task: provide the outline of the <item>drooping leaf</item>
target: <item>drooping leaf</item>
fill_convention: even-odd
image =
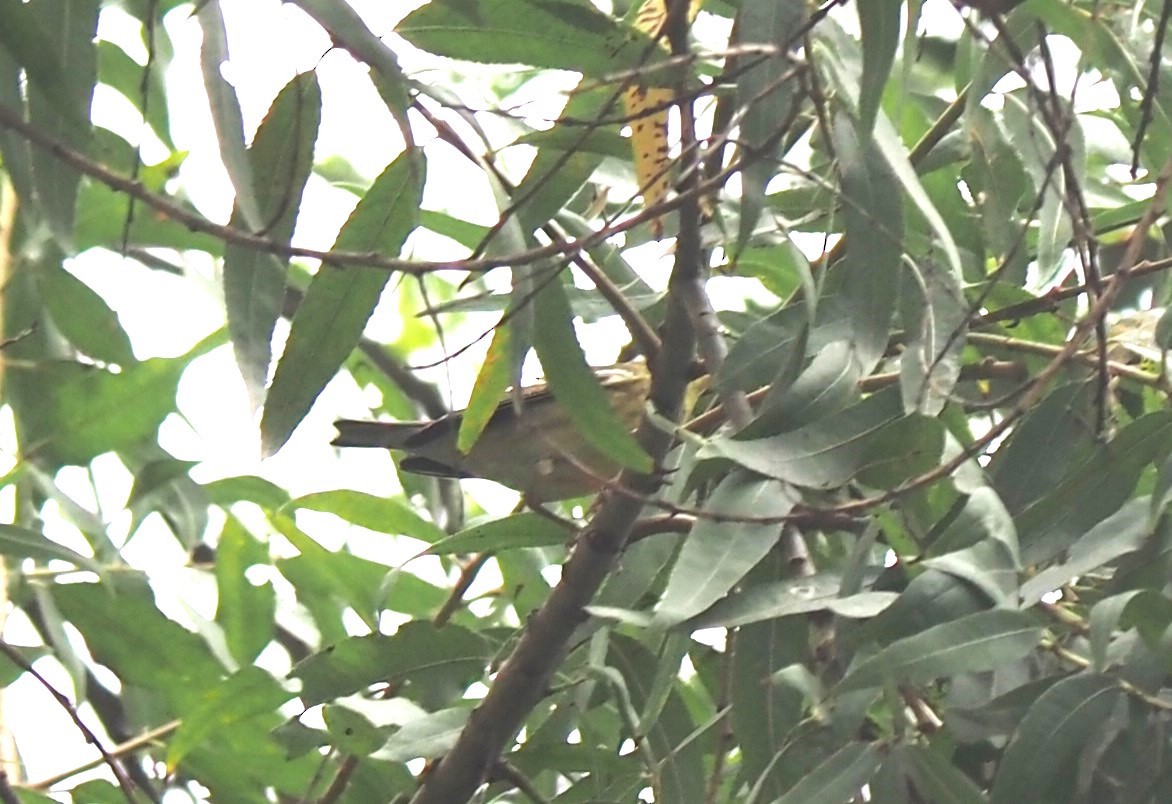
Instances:
[[[959,379],[968,307],[956,275],[932,260],[927,260],[907,268],[914,281],[904,283],[902,314],[907,342],[900,358],[900,382],[905,411],[922,413],[929,416],[936,416],[949,400]]]
[[[378,269],[323,265],[314,277],[293,318],[285,350],[277,364],[261,422],[262,451],[268,455],[280,448],[357,344],[389,278],[388,272]],[[422,164],[405,152],[386,168],[352,212],[335,241],[334,250],[378,253],[397,258],[408,236],[416,226],[424,178]]]
[[[802,428],[774,436],[749,440],[718,438],[711,440],[701,451],[701,458],[719,457],[730,460],[755,472],[804,487],[815,488],[829,488],[844,484],[864,466],[872,439],[886,426],[900,417],[900,408],[895,389],[890,389],[876,394],[857,404],[826,416]]]
[[[1162,411],[1141,417],[1123,429],[1110,442],[1096,444],[1083,450],[1068,463],[1065,475],[1052,491],[1016,516],[1024,562],[1032,563],[1047,559],[1066,549],[1087,530],[1119,509],[1133,492],[1142,471],[1157,461],[1162,461],[1172,448],[1172,413]]]
[[[450,750],[463,729],[471,710],[465,707],[453,707],[429,713],[404,725],[373,755],[377,758],[405,762],[416,758],[437,759]]]
[[[398,34],[419,48],[436,54],[469,61],[496,64],[520,63],[550,69],[575,70],[597,79],[620,70],[637,68],[655,47],[649,36],[624,27],[589,3],[578,0],[493,0],[472,4],[458,0],[434,0],[404,18],[395,29]]]
[[[845,257],[843,285],[846,303],[851,315],[852,338],[855,354],[864,374],[870,373],[887,349],[888,338],[899,294],[903,231],[902,193],[895,176],[884,157],[870,140],[862,137],[855,121],[841,113],[834,121],[833,135],[841,175],[843,215],[847,251]]]
[[[785,122],[790,117],[796,94],[796,81],[785,74],[792,69],[791,51],[798,44],[796,39],[805,24],[807,16],[806,5],[798,0],[746,0],[740,7],[736,44],[742,47],[772,46],[777,52],[764,57],[755,54],[742,56],[750,64],[737,76],[736,105],[745,112],[740,124],[740,139],[750,159],[742,171],[742,193],[739,229],[735,253],[740,254],[748,243],[764,205],[766,185],[777,169],[775,159],[778,152]]]
[[[370,67],[373,84],[399,128],[400,133],[407,139],[407,147],[413,150],[411,127],[407,118],[407,108],[410,103],[407,80],[393,50],[363,22],[362,18],[350,4],[333,2],[329,0],[291,0],[328,31],[332,39]]]
[[[1045,796],[1056,785],[1070,781],[1080,749],[1097,734],[1105,719],[1123,700],[1123,692],[1112,679],[1095,674],[1085,673],[1059,681],[1043,693],[1026,714],[1005,752],[992,787],[990,799],[994,804],[1005,804]]]
[[[555,281],[546,284],[535,299],[535,348],[548,383],[558,403],[568,414],[581,436],[601,453],[622,465],[647,473],[652,469],[652,460],[637,442],[614,406],[617,401],[610,398],[587,363],[574,333],[570,308],[561,284]],[[632,401],[642,404],[642,400],[623,400],[624,413],[630,410]]]
[[[461,452],[467,453],[476,442],[499,406],[508,388],[516,383],[520,367],[514,356],[514,350],[511,344],[511,331],[508,325],[502,322],[496,328],[485,359],[478,373],[471,396],[462,416],[457,444]]]
[[[240,103],[234,86],[224,77],[223,66],[230,59],[225,21],[218,1],[200,4],[197,14],[202,34],[200,65],[219,148],[220,156],[235,191],[234,210],[237,214],[237,222],[254,231],[262,231],[267,222],[259,200],[259,187],[247,149]]]
[[[445,537],[444,532],[399,500],[392,498],[383,498],[351,489],[340,489],[310,494],[291,500],[289,508],[331,513],[348,522],[377,532],[409,536],[430,543],[438,542]]]
[[[1060,587],[1073,578],[1099,569],[1121,556],[1139,549],[1150,532],[1146,497],[1131,501],[1092,528],[1070,546],[1062,562],[1046,568],[1024,583],[1021,590],[1022,604],[1028,605],[1040,599],[1043,595]]]
[[[487,552],[529,547],[545,547],[565,544],[572,536],[572,532],[567,528],[539,514],[525,512],[472,525],[459,532],[438,540],[429,547],[427,552],[434,555]]]
[[[861,128],[868,132],[874,124],[900,40],[900,17],[903,4],[897,0],[882,0],[878,2],[859,3],[857,9],[862,37],[863,65],[862,79],[859,91],[859,113]]]
[[[974,672],[995,667],[1024,655],[1036,647],[1044,630],[1029,613],[997,609],[978,613],[935,626],[921,633],[896,641],[851,669],[839,684],[840,692],[882,685],[889,681],[897,683],[919,683],[964,672]]]
[[[645,736],[653,755],[659,758],[657,778],[653,781],[657,798],[682,804],[700,804],[703,800],[703,752],[698,742],[687,738],[695,733],[698,725],[678,686],[671,690],[661,708],[661,714]],[[614,634],[609,641],[606,663],[621,674],[622,688],[634,713],[646,709],[653,690],[657,666],[656,658],[641,642]]]
[[[854,797],[880,766],[883,757],[874,743],[853,742],[848,744],[813,770],[776,802],[776,804],[834,804]]]
[[[293,693],[283,688],[268,672],[256,667],[246,667],[221,683],[203,692],[199,704],[185,712],[182,723],[167,745],[167,766],[173,768],[196,747],[216,739],[242,721],[259,719],[267,726],[274,718],[274,709],[293,697]]]
[[[59,264],[46,264],[38,277],[41,297],[56,326],[77,349],[94,359],[113,364],[127,366],[135,362],[130,340],[116,314],[101,296]]]
[[[348,638],[308,658],[296,666],[291,674],[303,683],[301,695],[308,706],[353,693],[378,682],[390,681],[407,685],[402,694],[413,699],[434,700],[443,699],[438,687],[448,687],[448,693],[479,678],[491,656],[491,645],[481,635],[450,623],[441,629],[423,621],[403,625],[394,635],[373,635]]]
[[[25,6],[29,13],[18,13],[12,8],[20,3],[6,2],[8,15],[15,15],[18,26],[9,42],[30,35],[29,41],[11,51],[21,59],[31,76],[48,80],[33,80],[28,87],[28,120],[44,134],[82,154],[88,150],[93,133],[88,113],[97,76],[95,38],[100,3],[96,0],[46,0]],[[68,252],[74,250],[73,228],[76,215],[77,196],[81,173],[42,147],[32,150],[32,172],[37,206],[63,249]],[[36,28],[46,36],[32,35]]]
[[[246,575],[252,566],[264,566],[271,560],[267,547],[249,533],[233,518],[229,518],[220,534],[215,557],[216,591],[217,589],[215,621],[223,631],[225,642],[233,658],[243,667],[251,664],[272,639],[274,634],[277,597],[273,584],[268,580],[254,585]]]
[[[56,464],[85,464],[102,453],[128,448],[153,437],[165,417],[174,409],[177,383],[188,362],[187,358],[166,359],[156,358],[135,364],[118,373],[90,365],[66,361],[49,361],[33,366],[8,368],[9,375],[19,375],[21,382],[42,389],[41,404],[24,412],[21,423],[24,456]]]
[[[672,625],[700,613],[726,594],[772,549],[780,530],[778,523],[753,523],[724,521],[714,518],[701,520],[694,527],[684,543],[655,613],[656,624]],[[791,490],[781,482],[734,471],[723,479],[709,500],[708,509],[713,515],[751,512],[756,518],[781,517],[790,511],[796,501]]]
[[[314,148],[321,116],[321,95],[315,72],[296,77],[279,92],[247,152],[250,175],[255,184],[254,196],[260,221],[252,223],[243,206],[237,206],[229,225],[262,233],[269,239],[284,246],[290,242],[301,203],[301,198],[312,167]],[[235,356],[255,408],[262,401],[270,364],[272,335],[284,301],[286,263],[276,255],[229,243],[225,248],[223,274],[225,303]]]

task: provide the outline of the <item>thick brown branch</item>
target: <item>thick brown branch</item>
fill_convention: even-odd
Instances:
[[[571,634],[587,617],[584,610],[613,568],[644,505],[639,497],[653,495],[661,483],[658,477],[625,470],[618,483],[636,495],[604,492],[597,514],[582,531],[562,569],[561,580],[542,607],[531,616],[512,654],[505,662],[484,699],[472,714],[453,748],[431,771],[413,800],[414,804],[455,804],[469,800],[510,745],[527,716],[546,693],[550,678],[565,659]],[[661,416],[678,421],[694,353],[694,336],[689,319],[678,298],[680,285],[699,277],[700,267],[692,250],[680,248],[670,282],[663,346],[653,366],[651,401]],[[672,435],[646,421],[638,434],[648,454],[658,462],[663,460],[672,442]],[[681,235],[698,239],[699,211],[696,192],[682,192],[679,198]],[[698,179],[693,170],[691,181]]]

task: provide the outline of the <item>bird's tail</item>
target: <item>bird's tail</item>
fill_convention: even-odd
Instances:
[[[353,420],[339,420],[334,423],[339,435],[330,443],[340,447],[371,447],[389,449],[404,449],[408,439],[419,432],[428,423],[412,422],[388,422]]]

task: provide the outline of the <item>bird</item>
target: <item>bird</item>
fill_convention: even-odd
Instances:
[[[465,411],[456,411],[433,420],[388,422],[341,419],[334,423],[339,433],[331,444],[341,447],[376,447],[406,453],[398,462],[399,469],[410,473],[451,478],[487,478],[520,492],[528,502],[536,504],[586,496],[599,492],[622,468],[590,445],[545,382],[521,388],[522,404],[519,413],[511,400],[502,401],[468,454],[460,453],[456,442]],[[644,361],[632,361],[593,369],[618,419],[629,429],[635,429],[642,417],[652,378]]]

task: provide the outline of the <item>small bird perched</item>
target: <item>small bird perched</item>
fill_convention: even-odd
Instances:
[[[522,388],[523,405],[519,416],[510,400],[502,402],[469,452],[463,455],[457,448],[457,438],[464,411],[457,411],[432,421],[391,422],[340,420],[334,423],[339,432],[332,444],[347,447],[376,447],[400,451],[408,454],[397,463],[402,471],[425,475],[459,478],[483,477],[522,492],[531,503],[554,501],[596,493],[621,467],[590,446],[544,382]],[[644,362],[627,362],[594,370],[608,399],[622,423],[632,429],[639,423],[650,388],[650,375]]]

